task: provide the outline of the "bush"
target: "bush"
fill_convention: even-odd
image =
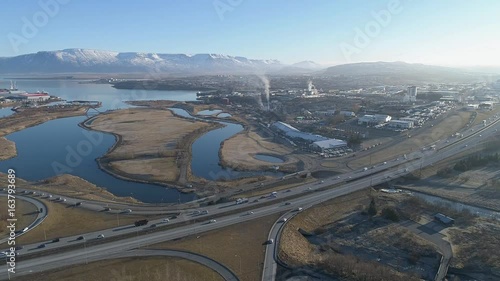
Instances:
[[[387,207],[383,209],[381,214],[382,214],[383,217],[394,222],[398,222],[400,220],[399,216],[397,212],[394,208],[391,207]]]
[[[375,216],[377,214],[377,210],[375,202],[376,201],[372,198],[369,206],[367,210],[367,213],[371,216]]]

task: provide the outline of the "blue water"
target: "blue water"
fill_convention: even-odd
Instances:
[[[131,196],[145,202],[155,203],[164,202],[190,201],[195,198],[194,194],[183,194],[174,189],[164,187],[156,185],[125,181],[114,177],[104,171],[100,170],[95,159],[104,155],[115,142],[114,135],[93,131],[89,131],[75,125],[83,121],[86,117],[71,117],[54,120],[8,135],[6,138],[16,143],[17,157],[0,162],[0,170],[5,171],[10,168],[15,169],[18,177],[32,181],[36,181],[62,174],[71,174],[82,178],[98,186],[103,187],[117,196]]]
[[[0,171],[5,171],[10,168],[15,168],[19,177],[32,181],[41,180],[65,173],[78,176],[119,196],[131,196],[145,202],[153,203],[168,202],[185,202],[195,199],[195,194],[183,194],[174,189],[167,188],[157,185],[125,181],[114,177],[99,169],[95,159],[103,156],[114,143],[115,139],[113,135],[92,131],[87,131],[77,125],[87,117],[70,117],[51,121],[8,135],[6,138],[16,143],[18,155],[14,158],[0,162]],[[131,107],[123,101],[132,100],[167,100],[189,101],[196,100],[196,91],[155,91],[115,89],[106,84],[80,84],[76,81],[64,80],[17,80],[18,88],[29,92],[40,90],[48,91],[51,95],[60,97],[69,101],[76,100],[101,101],[102,105],[101,111]],[[192,170],[194,175],[211,180],[224,178],[232,179],[257,175],[266,175],[281,176],[281,173],[271,172],[238,172],[231,169],[225,169],[219,165],[218,152],[222,141],[244,129],[241,125],[222,121],[225,127],[206,133],[193,143],[192,152]],[[194,118],[183,110],[176,110],[176,113],[190,118]],[[0,88],[5,85],[0,84]]]
[[[204,116],[208,116],[215,115],[223,111],[221,110],[202,110],[204,111],[200,111],[196,114],[199,115]]]
[[[15,111],[13,111],[12,112],[11,107],[6,107],[8,108],[0,108],[0,118],[9,116],[15,113]]]
[[[246,172],[236,171],[230,168],[222,167],[219,163],[219,152],[220,146],[223,141],[240,132],[244,129],[242,125],[228,122],[217,122],[225,126],[220,128],[210,131],[199,137],[192,145],[192,159],[191,170],[194,175],[210,180],[235,179],[259,175],[267,175],[279,177],[284,175],[280,172],[271,171],[253,172]],[[181,109],[173,108],[171,110],[178,115],[189,118],[200,119],[200,118],[189,115],[189,113]]]

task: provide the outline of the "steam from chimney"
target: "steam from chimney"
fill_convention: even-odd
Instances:
[[[271,110],[270,109],[270,104],[269,91],[270,83],[267,77],[263,76],[264,75],[259,75],[259,77],[263,83],[264,85],[264,89],[266,98],[267,106],[267,111]]]

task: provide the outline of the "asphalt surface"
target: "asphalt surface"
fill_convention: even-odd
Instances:
[[[89,258],[104,257],[124,251],[207,231],[281,212],[288,211],[301,206],[310,206],[378,184],[406,174],[447,158],[472,147],[478,142],[479,134],[483,138],[495,134],[498,127],[498,120],[485,126],[479,125],[466,132],[462,138],[453,138],[437,141],[435,149],[426,148],[384,163],[376,164],[373,168],[354,171],[338,176],[332,177],[316,183],[309,183],[293,189],[280,192],[277,196],[281,198],[299,194],[303,196],[289,200],[290,205],[279,202],[266,206],[259,206],[257,202],[251,203],[237,204],[233,202],[206,207],[208,214],[204,215],[194,215],[192,210],[183,211],[177,219],[164,222],[160,219],[144,227],[135,227],[131,225],[84,234],[85,240],[76,240],[79,235],[61,238],[59,242],[46,241],[43,248],[39,248],[39,244],[26,245],[18,254],[23,255],[30,253],[41,253],[48,249],[54,249],[69,245],[79,245],[78,249],[31,259],[18,263],[16,270],[20,274],[44,270],[52,266],[62,266],[74,263],[75,258],[81,261],[82,256]],[[199,219],[207,219],[207,221],[194,223],[159,232],[139,235],[140,231],[147,230],[151,224],[170,223],[191,220],[195,217]],[[103,244],[86,247],[86,243],[89,239],[96,240],[99,234],[104,235]],[[131,234],[136,233],[136,237],[117,240],[111,237],[125,233]],[[212,214],[223,214],[229,211],[233,213],[218,218],[212,224],[208,220]],[[253,215],[246,212],[237,212],[238,208],[254,206]],[[264,201],[276,201],[271,195],[264,198],[249,198],[249,203],[255,200]],[[0,278],[7,278],[6,265],[0,267]],[[341,187],[331,189],[327,187],[341,183]]]
[[[42,210],[42,212],[39,212],[36,217],[34,221],[27,226],[28,229],[26,231],[18,233],[15,237],[18,237],[28,232],[40,224],[47,217],[48,213],[48,212],[47,208],[45,204],[39,200],[33,198],[22,196],[16,194],[14,195],[17,201],[18,200],[22,200],[30,203],[34,205],[37,209],[38,210]],[[7,238],[0,239],[0,245],[7,242],[9,237],[5,237]],[[9,195],[5,193],[0,193],[0,197],[1,196],[7,197]],[[16,229],[16,231],[23,231],[20,229]],[[16,214],[17,217],[21,214]]]

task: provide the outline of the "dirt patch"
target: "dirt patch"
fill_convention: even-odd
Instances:
[[[17,154],[17,152],[16,147],[14,142],[10,141],[3,137],[0,137],[0,160],[3,160],[11,158],[16,156]]]
[[[217,230],[206,232],[198,235],[195,228],[192,236],[186,237],[178,241],[171,241],[159,244],[153,245],[149,248],[176,249],[186,250],[205,255],[222,263],[236,273],[242,281],[260,280],[261,278],[265,249],[264,241],[266,241],[270,228],[280,215],[277,214],[234,225]]]
[[[32,280],[43,281],[50,281],[54,280],[65,281],[88,281],[86,280],[105,281],[111,280],[118,281],[162,281],[166,280],[187,281],[220,281],[225,280],[211,269],[194,262],[182,259],[162,257],[134,257],[100,261],[78,266],[65,267],[55,270],[17,277],[15,279],[21,281],[28,281]]]

